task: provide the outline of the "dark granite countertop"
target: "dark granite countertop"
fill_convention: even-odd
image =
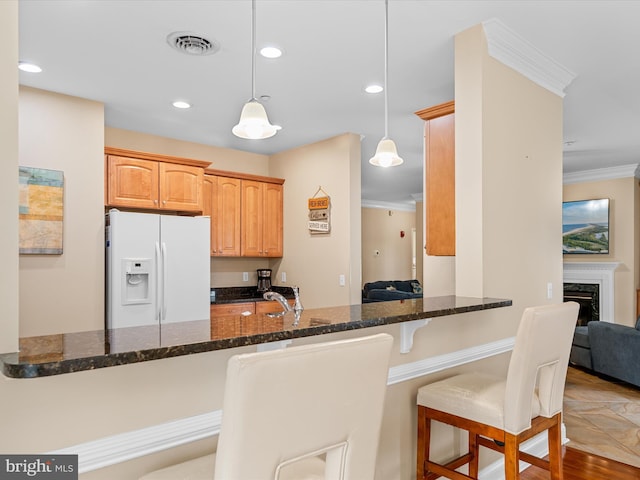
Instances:
[[[76,372],[251,345],[338,332],[510,306],[513,301],[504,299],[444,296],[430,298],[368,303],[368,304],[304,310],[298,325],[293,326],[294,316],[292,312],[280,318],[272,318],[265,314],[240,315],[154,326],[124,328],[21,338],[19,344],[21,352],[0,354],[0,367],[5,376],[13,378],[34,378]]]
[[[212,294],[214,291],[215,299],[214,301],[212,296],[211,305],[221,304],[265,301],[262,293],[257,291],[257,287],[253,286],[251,287],[223,287],[211,288]],[[281,294],[287,298],[295,298],[291,287],[279,286],[272,286],[270,290]]]

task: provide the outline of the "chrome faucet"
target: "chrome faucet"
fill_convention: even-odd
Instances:
[[[282,317],[288,312],[293,311],[295,315],[293,325],[294,327],[298,325],[302,313],[304,309],[299,298],[299,287],[295,286],[291,286],[295,299],[293,309],[289,304],[284,296],[276,292],[268,291],[263,294],[263,299],[270,301],[276,301],[281,305],[284,310],[281,312],[269,313],[265,314],[270,317]]]
[[[268,291],[263,294],[263,299],[270,301],[276,301],[282,306],[284,310],[282,312],[278,312],[273,314],[266,314],[269,316],[277,317],[285,314],[288,312],[293,311],[291,307],[284,296],[276,292]]]
[[[301,303],[299,295],[299,287],[297,286],[293,286],[291,287],[292,289],[294,294],[295,300],[293,308],[293,310],[298,318],[304,309]]]

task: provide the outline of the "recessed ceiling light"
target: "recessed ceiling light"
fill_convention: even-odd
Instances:
[[[37,65],[25,62],[19,62],[18,68],[22,71],[28,72],[31,73],[38,73],[42,72],[42,69]]]
[[[272,46],[267,46],[269,47],[263,47],[260,51],[260,53],[263,57],[268,58],[274,59],[275,58],[279,58],[282,54],[282,50],[276,47]]]
[[[383,87],[381,85],[373,84],[366,87],[365,90],[366,93],[374,94],[379,93],[383,91]]]
[[[191,107],[192,106],[188,103],[183,101],[175,101],[174,103],[173,101],[173,106],[180,109],[187,109]]]

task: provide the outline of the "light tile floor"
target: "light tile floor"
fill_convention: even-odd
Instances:
[[[568,371],[564,399],[564,420],[567,436],[570,441],[567,446],[603,456],[638,467],[640,467],[640,389],[621,382],[605,380],[579,369],[570,367]]]

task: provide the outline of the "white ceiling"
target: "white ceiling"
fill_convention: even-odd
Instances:
[[[275,61],[257,57],[256,94],[272,97],[264,103],[272,123],[283,126],[277,136],[264,140],[242,140],[230,134],[243,105],[251,95],[251,2],[247,0],[107,0],[20,0],[20,60],[38,63],[44,70],[39,74],[20,73],[20,84],[104,102],[106,125],[189,141],[267,154],[274,153],[348,132],[362,135],[362,201],[411,203],[413,195],[422,193],[422,121],[412,112],[453,99],[453,35],[493,17],[575,74],[577,78],[567,87],[564,102],[564,142],[564,168],[564,173],[640,163],[640,0],[612,1],[473,1],[389,0],[389,131],[406,163],[386,170],[367,164],[384,132],[384,96],[363,93],[366,84],[384,81],[384,0],[257,0],[256,41],[258,48],[269,43],[283,48],[284,55]],[[190,56],[170,49],[165,37],[176,31],[192,33],[218,42],[221,50],[210,56]],[[170,104],[180,98],[194,105],[190,110],[177,110]]]

